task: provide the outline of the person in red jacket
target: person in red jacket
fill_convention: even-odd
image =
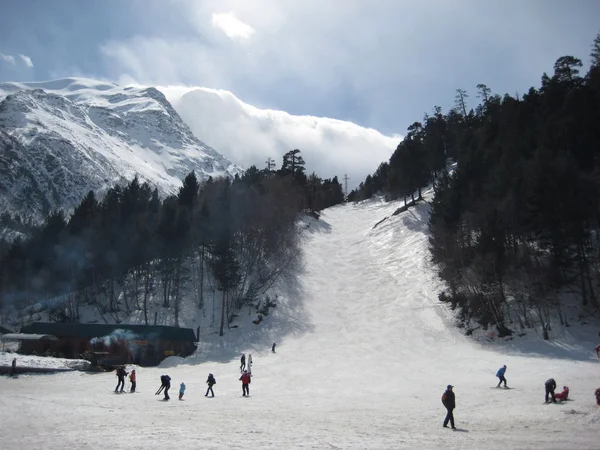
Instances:
[[[239,380],[241,380],[242,384],[243,396],[249,396],[249,385],[251,381],[251,376],[252,375],[248,374],[247,370],[244,370],[244,372],[240,378]]]
[[[563,391],[559,393],[555,394],[555,398],[560,401],[566,401],[568,398],[569,390],[568,386],[563,386]]]
[[[136,388],[136,371],[134,370],[133,369],[129,377],[131,383],[131,387],[130,392],[133,393],[135,392]]]

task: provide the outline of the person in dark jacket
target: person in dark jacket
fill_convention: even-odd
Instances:
[[[595,396],[597,404],[597,406],[600,406],[600,386],[595,392]]]
[[[243,396],[249,396],[249,385],[251,381],[251,375],[245,370],[239,380],[241,380],[242,384]]]
[[[246,358],[245,354],[242,354],[240,361],[241,361],[240,367],[240,371],[243,372],[246,366]]]
[[[455,407],[455,395],[453,391],[453,386],[448,384],[447,389],[442,396],[442,402],[444,406],[447,410],[447,413],[443,423],[443,427],[447,428],[448,423],[449,421],[452,429],[456,429],[453,414],[453,410]]]
[[[275,348],[276,350],[276,343],[273,343],[272,348],[272,353],[276,353]]]
[[[507,388],[507,382],[505,377],[504,377],[507,367],[508,366],[504,365],[497,371],[496,378],[497,376],[499,378],[499,382],[497,386],[498,388],[500,387],[502,382],[504,382],[504,387]]]
[[[120,392],[124,392],[124,388],[125,378],[126,377],[128,373],[126,371],[124,366],[119,366],[121,367],[117,368],[116,375],[118,378],[118,383],[116,389],[115,387],[115,392],[119,392],[119,386],[120,388]]]
[[[162,375],[161,378],[161,384],[164,390],[164,400],[169,400],[170,398],[168,394],[168,390],[169,390],[171,386],[170,383],[171,379],[170,376],[166,375]]]
[[[211,393],[211,397],[214,397],[214,393],[212,388],[215,383],[216,385],[216,380],[211,372],[209,375],[206,382],[208,385],[208,387],[205,396],[208,396],[209,391]]]
[[[549,379],[545,382],[545,403],[548,403],[549,401],[548,399],[550,394],[553,403],[557,403],[555,395],[556,384],[555,380],[553,378]]]
[[[16,376],[16,372],[17,360],[15,357],[12,361],[11,368],[11,377],[12,377]]]

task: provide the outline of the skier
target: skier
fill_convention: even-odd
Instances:
[[[253,362],[252,361],[252,356],[253,355],[249,354],[248,359],[248,368],[251,368]]]
[[[133,369],[130,375],[129,374],[129,379],[131,383],[131,387],[130,392],[133,393],[135,392],[136,388],[136,371],[134,370]]]
[[[568,386],[563,386],[563,391],[555,395],[555,398],[560,401],[566,401],[568,398],[569,390]]]
[[[216,380],[211,372],[209,375],[206,382],[208,385],[207,391],[206,392],[205,397],[207,397],[210,390],[211,396],[212,397],[214,397],[214,393],[212,388],[215,383],[216,385]]]
[[[596,350],[597,356],[600,360],[600,344],[598,345],[594,348],[595,352]]]
[[[182,399],[185,392],[186,386],[183,381],[180,385],[179,396],[179,400],[183,400]]]
[[[246,364],[246,359],[245,354],[242,354],[240,361],[241,361],[240,367],[240,371],[243,372],[245,368]]]
[[[557,403],[554,392],[556,388],[556,383],[554,379],[550,377],[545,383],[545,403],[549,403],[548,398],[550,394],[551,398],[551,399],[553,403]]]
[[[15,357],[12,361],[11,368],[11,377],[12,377],[16,376],[16,372],[17,360]]]
[[[251,381],[251,376],[245,369],[242,375],[239,380],[241,380],[242,384],[243,396],[249,396],[249,385]]]
[[[159,394],[162,389],[164,389],[164,400],[169,400],[170,398],[168,394],[168,390],[171,388],[170,383],[171,379],[170,376],[166,375],[162,375],[161,378],[161,387],[158,392]]]
[[[276,353],[275,349],[276,347],[276,343],[273,343],[272,348],[272,353]]]
[[[447,413],[443,423],[443,427],[447,428],[448,422],[450,422],[452,429],[456,429],[453,414],[453,410],[455,407],[455,395],[453,391],[453,386],[448,384],[447,389],[442,396],[442,402],[444,406],[447,410]]]
[[[120,387],[120,392],[124,392],[124,388],[125,378],[128,374],[125,369],[124,366],[121,366],[117,368],[116,375],[118,378],[118,383],[116,389],[115,387],[115,392],[119,392],[119,385]]]
[[[497,386],[498,388],[500,387],[502,382],[504,382],[504,387],[507,388],[507,382],[504,376],[505,373],[508,366],[504,365],[497,371],[496,377],[500,378],[499,379],[499,382]]]
[[[600,386],[595,392],[595,399],[596,397],[597,406],[599,406],[600,408]]]

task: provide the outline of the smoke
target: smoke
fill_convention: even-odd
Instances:
[[[101,337],[95,337],[90,340],[90,344],[94,345],[98,344],[102,344],[107,347],[113,344],[126,343],[129,348],[134,348],[135,344],[134,342],[137,338],[136,334],[129,330],[121,329],[117,329],[108,335]]]

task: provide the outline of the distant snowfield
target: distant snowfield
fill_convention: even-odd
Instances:
[[[356,449],[439,448],[498,449],[529,448],[552,449],[599,448],[600,410],[595,405],[593,393],[600,384],[600,364],[591,351],[597,328],[571,328],[582,336],[578,344],[565,329],[550,343],[531,337],[521,351],[515,341],[487,346],[472,341],[451,325],[451,312],[437,301],[438,287],[426,260],[428,205],[422,204],[398,216],[390,216],[400,204],[370,201],[357,205],[338,206],[324,211],[321,220],[310,225],[304,247],[306,267],[297,286],[288,286],[287,298],[259,327],[233,329],[223,338],[215,338],[203,345],[200,353],[182,361],[172,357],[157,368],[137,368],[139,393],[116,395],[114,373],[90,374],[78,372],[49,375],[22,375],[16,379],[0,378],[0,447],[8,449],[87,449],[110,448],[151,449]],[[448,383],[455,385],[457,431],[441,428],[445,411],[439,399]],[[544,405],[544,381],[551,377],[570,387],[572,402]],[[249,398],[242,398],[239,377],[239,353],[253,354],[254,366]],[[154,395],[163,372],[172,376],[171,402],[164,402]],[[495,371],[503,364],[508,364],[507,378],[512,390],[496,389]],[[205,380],[210,371],[216,378],[215,398],[204,398]],[[177,401],[177,390],[183,380],[188,387],[183,401]],[[270,353],[271,342],[278,342],[277,354]]]

